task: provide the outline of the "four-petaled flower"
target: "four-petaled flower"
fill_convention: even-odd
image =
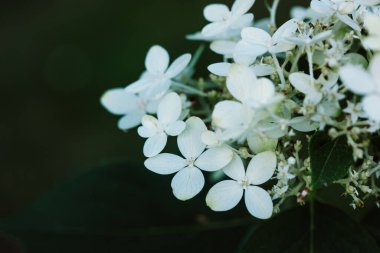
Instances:
[[[182,109],[181,106],[181,99],[177,93],[171,92],[166,95],[162,100],[158,106],[157,113],[157,118],[149,115],[145,115],[142,119],[142,126],[138,128],[138,133],[141,137],[148,138],[144,145],[143,152],[146,157],[152,157],[158,154],[163,150],[166,145],[167,141],[167,135],[176,136],[180,134],[185,128],[185,122],[178,120],[181,114]]]
[[[115,88],[109,90],[105,92],[101,98],[101,104],[111,113],[117,115],[124,115],[118,122],[118,127],[122,130],[127,130],[135,127],[141,124],[142,117],[147,113],[151,114],[156,113],[159,100],[155,99],[144,98],[139,94],[132,94],[128,93],[122,88]]]
[[[186,122],[186,129],[177,137],[177,141],[180,152],[185,158],[173,154],[165,153],[160,154],[154,157],[149,158],[144,162],[147,169],[159,174],[166,175],[176,173],[172,180],[171,185],[175,197],[181,200],[187,200],[192,198],[200,192],[204,186],[205,180],[201,170],[211,172],[219,170],[229,164],[233,157],[233,153],[229,148],[223,147],[210,148],[205,151],[206,146],[201,139],[201,134],[208,130],[202,120],[196,117],[191,117]]]
[[[222,4],[211,4],[205,7],[204,12],[204,17],[212,23],[205,26],[202,30],[202,35],[205,37],[212,37],[217,36],[222,34],[236,31],[240,32],[240,29],[249,25],[250,25],[253,20],[253,14],[246,13],[252,6],[256,0],[236,0],[230,10],[226,5]]]
[[[256,155],[250,162],[246,171],[245,171],[243,163],[240,157],[236,155],[234,157],[230,164],[224,169],[224,173],[234,180],[225,180],[218,183],[211,188],[206,197],[206,203],[213,211],[226,211],[231,209],[237,205],[244,196],[246,206],[251,215],[260,219],[266,219],[271,217],[273,210],[273,204],[270,196],[267,191],[257,186],[262,184],[269,180],[273,176],[277,162],[276,155],[271,151],[266,151]]]
[[[131,93],[137,93],[142,92],[147,97],[159,97],[164,94],[168,91],[172,83],[172,79],[177,76],[186,68],[189,63],[191,59],[191,54],[185,54],[179,57],[169,66],[169,55],[167,51],[160,46],[156,45],[150,48],[146,57],[145,62],[146,71],[139,80],[131,84],[126,87],[126,92]]]
[[[372,60],[369,67],[369,73],[360,66],[358,65],[347,65],[341,68],[340,73],[340,77],[347,88],[348,88],[353,92],[360,95],[364,96],[362,100],[363,109],[370,119],[378,123],[380,122],[380,111],[378,108],[380,101],[380,55],[376,55]]]

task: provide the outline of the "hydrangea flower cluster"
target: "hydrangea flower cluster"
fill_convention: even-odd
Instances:
[[[376,185],[377,179],[380,175],[379,148],[370,141],[379,136],[380,124],[380,66],[380,0],[312,0],[308,8],[295,6],[291,11],[291,19],[278,26],[276,22],[276,11],[280,0],[273,0],[269,18],[255,21],[253,14],[249,13],[256,0],[236,0],[230,8],[223,4],[211,4],[205,7],[203,14],[208,23],[199,33],[188,35],[187,39],[210,42],[210,50],[221,56],[221,62],[213,63],[208,66],[209,78],[194,78],[194,69],[203,48],[197,51],[195,55],[185,54],[179,57],[170,64],[169,54],[163,47],[156,45],[150,48],[145,60],[146,69],[138,80],[124,88],[115,88],[108,91],[101,98],[102,105],[111,113],[122,116],[117,125],[122,131],[138,127],[138,134],[146,140],[143,151],[146,158],[145,165],[148,170],[163,175],[174,174],[171,184],[174,196],[180,200],[187,200],[196,196],[205,187],[205,175],[212,174],[213,181],[219,181],[209,189],[205,202],[213,211],[227,211],[236,206],[243,197],[248,213],[260,219],[266,219],[279,210],[283,202],[292,197],[302,204],[312,189],[310,154],[303,152],[314,132],[325,132],[331,140],[344,136],[352,152],[353,162],[346,176],[333,182],[343,186],[347,195],[352,196],[352,207],[362,206],[364,200],[372,196],[379,198],[380,190]],[[176,138],[180,155],[164,152],[169,137]]]

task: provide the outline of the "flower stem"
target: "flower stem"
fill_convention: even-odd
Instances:
[[[280,0],[274,0],[274,1],[271,8],[270,15],[270,24],[274,27],[276,28],[277,27],[276,24],[276,14],[277,10]]]
[[[272,57],[273,58],[276,68],[276,70],[279,76],[281,83],[281,88],[284,89],[285,87],[285,79],[283,71],[279,62],[275,54],[273,52]]]
[[[310,218],[310,234],[309,249],[309,253],[314,253],[314,245],[315,227],[315,205],[313,193],[311,193],[310,196],[309,210]]]
[[[173,81],[172,83],[174,88],[176,88],[186,93],[191,94],[195,94],[206,98],[207,94],[197,89],[186,85],[179,82],[177,82]]]

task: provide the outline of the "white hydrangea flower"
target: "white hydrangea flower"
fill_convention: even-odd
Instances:
[[[309,7],[297,6],[291,8],[290,15],[292,19],[302,20],[309,19],[313,21],[317,20],[321,15],[316,12]]]
[[[317,89],[316,85],[316,80],[309,75],[306,74],[302,72],[298,72],[294,73],[290,73],[289,80],[292,85],[300,92],[304,94],[305,94],[305,103],[307,103],[318,104],[322,99],[322,95],[321,91]]]
[[[128,93],[122,88],[115,88],[107,91],[102,95],[101,100],[101,104],[111,113],[117,115],[125,115],[118,121],[118,127],[122,130],[127,130],[135,127],[141,124],[141,120],[144,115],[148,113],[152,114],[156,112],[159,100],[143,98],[140,94],[132,94]]]
[[[257,114],[255,111],[272,105],[280,100],[281,98],[275,94],[275,89],[273,84],[269,79],[263,78],[257,79],[252,70],[246,66],[236,64],[231,67],[230,73],[227,79],[227,87],[232,96],[239,101],[222,101],[216,104],[212,114],[212,122],[214,126],[225,130],[224,133],[227,137],[232,139],[237,138],[241,141],[244,141],[249,130],[266,115],[265,113]]]
[[[310,5],[313,10],[318,13],[325,17],[331,17],[335,15],[339,20],[349,26],[356,31],[360,31],[361,29],[357,22],[352,19],[349,15],[355,11],[356,7],[356,3],[351,0],[312,0]]]
[[[376,51],[380,51],[380,31],[379,26],[380,28],[380,17],[376,15],[372,14],[369,14],[365,16],[364,23],[365,28],[368,30],[369,36],[363,40],[363,42],[364,46],[371,49]]]
[[[151,157],[155,156],[161,152],[165,148],[167,141],[167,136],[177,136],[184,130],[186,125],[183,121],[179,120],[181,114],[182,108],[181,103],[182,103],[181,99],[179,95],[173,92],[166,94],[158,106],[157,114],[157,118],[149,115],[145,115],[142,119],[142,126],[138,128],[138,134],[142,137],[147,139],[144,145],[143,152],[146,157]]]
[[[172,83],[172,79],[177,76],[186,68],[189,63],[191,59],[191,54],[185,54],[179,57],[169,66],[169,54],[162,46],[156,45],[150,48],[147,55],[145,59],[145,63],[146,71],[139,80],[129,85],[125,88],[126,92],[131,93],[143,93],[146,97],[150,98],[162,96],[164,94],[168,91]]]
[[[268,52],[272,54],[275,54],[288,51],[294,48],[295,44],[285,40],[290,37],[294,34],[298,27],[297,23],[298,22],[294,19],[288,21],[281,26],[277,30],[272,36],[266,31],[258,28],[252,27],[247,27],[242,30],[241,34],[242,40],[238,42],[236,46],[235,53],[235,58],[242,57],[247,58],[249,57],[253,59],[264,54]]]
[[[363,96],[362,103],[364,111],[370,119],[376,122],[380,122],[380,110],[377,108],[380,104],[380,54],[374,57],[371,62],[369,66],[369,73],[360,66],[356,65],[346,65],[340,69],[340,77],[346,87],[355,93]]]
[[[172,180],[171,185],[174,196],[181,200],[187,200],[192,198],[202,190],[205,182],[203,174],[200,170],[211,172],[218,171],[230,163],[234,154],[229,148],[223,147],[210,148],[205,151],[206,146],[201,139],[201,134],[208,130],[202,120],[196,117],[191,117],[186,122],[186,128],[177,138],[177,142],[180,152],[185,158],[173,154],[165,153],[160,154],[154,157],[148,158],[144,163],[147,169],[159,174],[166,175],[176,173]]]
[[[247,13],[254,4],[255,0],[236,0],[230,10],[226,5],[222,4],[211,4],[205,7],[204,12],[204,17],[211,23],[205,26],[202,30],[202,35],[207,38],[208,37],[213,37],[221,35],[225,36],[224,34],[240,32],[240,30],[244,27],[251,25],[253,18],[253,14]]]
[[[211,188],[206,197],[206,203],[213,211],[227,211],[238,205],[244,194],[245,204],[250,214],[260,219],[266,219],[271,217],[273,210],[273,204],[270,196],[267,191],[257,186],[262,184],[269,180],[273,175],[276,167],[277,161],[275,153],[271,151],[267,151],[258,154],[252,158],[246,171],[245,171],[243,163],[240,157],[234,154],[234,157],[230,164],[224,169],[225,174],[233,180],[225,180],[218,183]]]

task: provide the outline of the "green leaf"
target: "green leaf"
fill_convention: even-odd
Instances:
[[[114,252],[156,252],[160,250],[164,252],[192,252],[207,251],[232,252],[237,246],[238,242],[254,219],[245,212],[245,217],[239,213],[242,208],[230,213],[215,213],[208,209],[204,203],[205,193],[187,202],[183,202],[174,198],[170,186],[171,176],[163,176],[155,174],[142,167],[138,167],[130,164],[117,164],[96,169],[65,184],[53,190],[40,199],[30,208],[23,213],[0,223],[0,230],[5,231],[19,239],[28,253],[62,252],[81,253],[89,252],[93,253]]]
[[[317,132],[312,138],[309,145],[309,152],[311,165],[312,175],[312,180],[311,185],[313,189],[317,189],[321,187],[325,184],[327,184],[339,179],[343,178],[347,174],[349,167],[353,164],[352,151],[348,145],[345,137],[343,136],[339,137],[334,140],[332,140],[327,136],[323,133]]]
[[[350,253],[375,253],[380,252],[380,250],[374,238],[359,224],[352,220],[344,213],[334,208],[328,206],[317,204],[314,213],[313,247],[310,246],[311,239],[309,206],[300,207],[284,212],[270,220],[258,228],[247,243],[241,252],[270,253],[311,253],[335,253],[339,252]]]

